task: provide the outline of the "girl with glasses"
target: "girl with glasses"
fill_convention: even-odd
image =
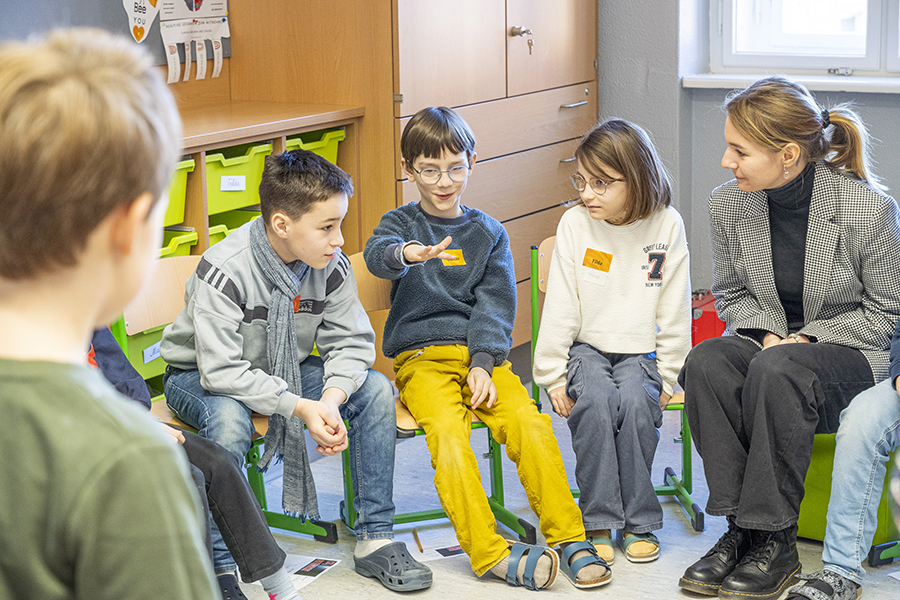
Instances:
[[[564,214],[559,223],[534,361],[534,380],[548,391],[555,411],[567,419],[576,456],[576,476],[585,531],[606,563],[614,562],[613,530],[629,562],[651,562],[659,557],[659,540],[652,532],[662,527],[663,513],[651,481],[651,468],[662,422],[662,409],[671,398],[677,375],[690,348],[690,291],[688,250],[683,220],[671,204],[671,179],[644,129],[622,119],[609,119],[590,130],[576,150],[577,170],[571,181],[580,194],[579,203]]]

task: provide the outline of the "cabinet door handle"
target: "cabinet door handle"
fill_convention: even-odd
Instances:
[[[588,100],[584,100],[579,102],[568,104],[561,105],[560,108],[566,109],[581,106],[588,104]]]
[[[510,32],[510,36],[520,36],[533,35],[532,31],[528,28],[523,26],[512,26]]]
[[[576,160],[575,156],[570,158],[560,159],[559,162],[562,163],[568,163],[575,162]]]

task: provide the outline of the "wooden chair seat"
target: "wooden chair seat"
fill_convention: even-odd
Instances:
[[[179,429],[196,433],[197,430],[174,415],[162,397],[152,402],[150,413],[160,422]],[[264,437],[268,428],[268,416],[255,413],[253,413],[252,419],[255,429],[251,439],[256,440]]]

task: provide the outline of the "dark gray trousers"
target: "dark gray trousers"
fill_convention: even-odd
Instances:
[[[693,440],[702,458],[709,491],[707,511],[711,515],[734,516],[740,528],[779,531],[796,523],[804,490],[804,481],[811,457],[814,433],[836,433],[841,412],[857,394],[875,384],[869,363],[858,350],[836,345],[809,343],[780,345],[763,350],[754,342],[733,335],[705,340],[691,351],[678,379],[685,391],[685,403]]]
[[[184,449],[192,468],[192,474],[199,489],[201,501],[208,509],[240,571],[242,578],[245,582],[251,582],[274,574],[283,566],[286,556],[273,538],[264,516],[236,457],[217,444],[193,434],[185,433]],[[207,545],[212,548],[211,539]]]
[[[662,422],[662,413],[659,404],[661,381],[654,356],[604,353],[587,344],[576,342],[569,351],[566,392],[575,403],[567,422],[571,432],[576,461],[575,474],[580,493],[579,503],[586,531],[625,528],[634,533],[646,533],[662,527],[663,512],[651,481],[651,467],[659,439],[658,428]]]

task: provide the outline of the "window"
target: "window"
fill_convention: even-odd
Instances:
[[[711,0],[711,59],[713,71],[757,69],[798,69],[821,72],[830,69],[848,69],[886,75],[888,71],[900,71],[900,19],[898,15],[898,0]]]

